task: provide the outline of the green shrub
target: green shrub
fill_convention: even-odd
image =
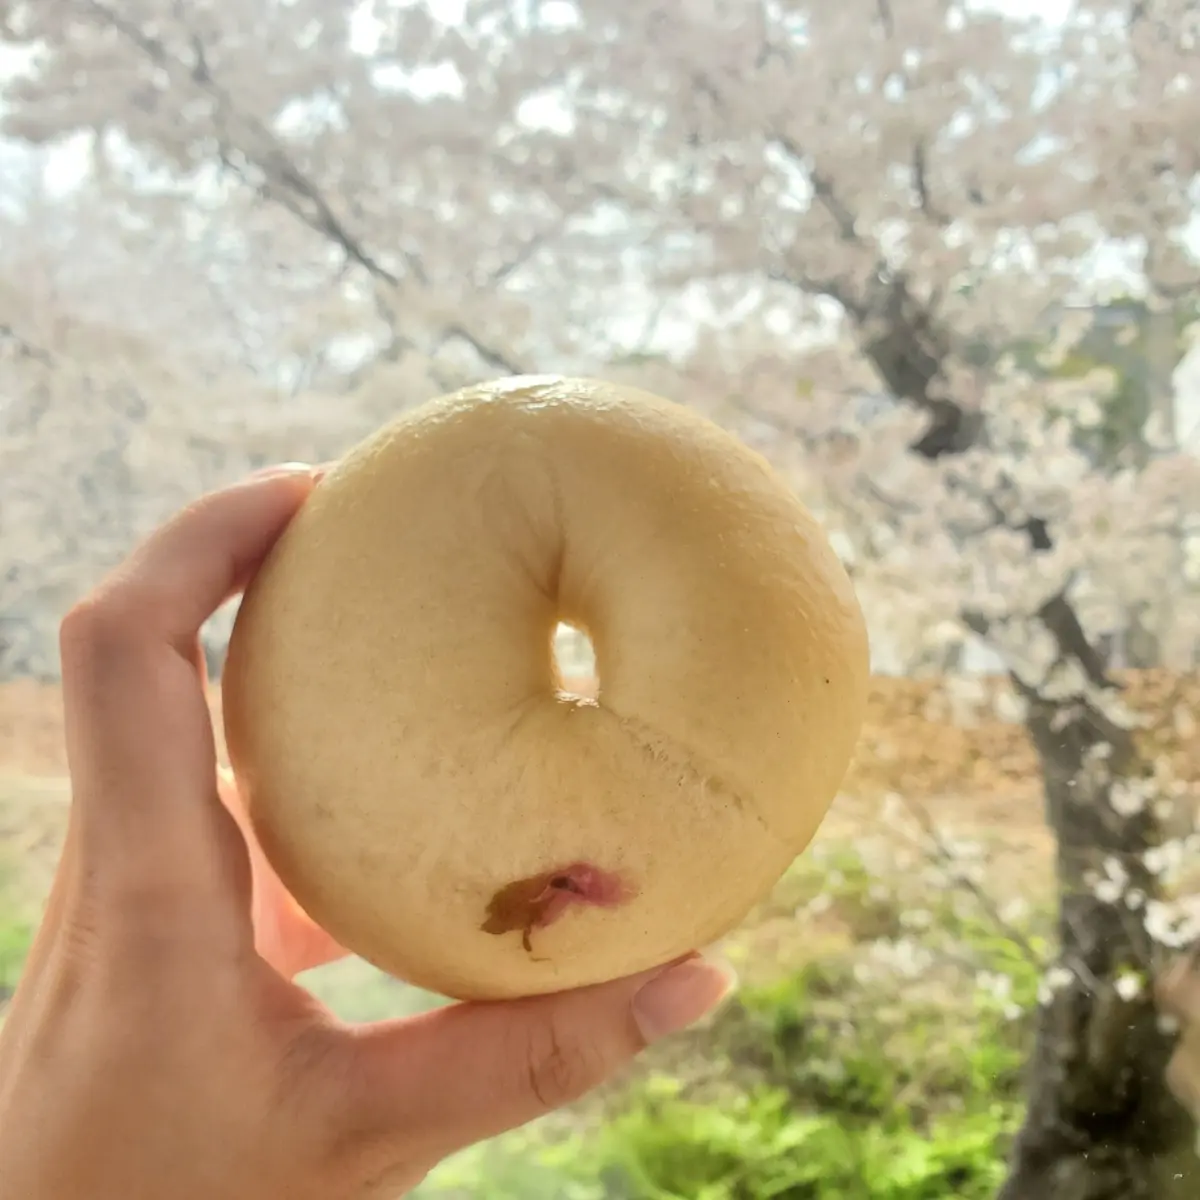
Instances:
[[[860,1200],[975,1200],[990,1196],[1003,1175],[1003,1149],[1016,1117],[1008,1107],[997,1103],[977,1111],[939,1117],[921,1132],[880,1124],[848,1122],[838,1114],[798,1110],[791,1095],[764,1087],[718,1106],[689,1103],[666,1086],[657,1094],[648,1094],[606,1130],[582,1161],[591,1160],[608,1189],[596,1195],[631,1200]]]
[[[1004,1174],[1004,1156],[1020,1112],[1015,1102],[995,1102],[936,1117],[923,1129],[846,1120],[836,1114],[799,1110],[788,1094],[762,1086],[718,1104],[693,1102],[683,1095],[676,1080],[659,1079],[643,1085],[622,1114],[602,1130],[550,1142],[531,1130],[480,1148],[435,1174],[421,1195],[456,1200],[947,1200],[982,1200],[993,1195]]]

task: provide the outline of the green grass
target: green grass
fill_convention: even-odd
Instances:
[[[59,816],[63,812],[61,784],[0,774],[0,1005],[15,989],[35,929],[38,915],[48,883],[51,862],[56,852]],[[43,854],[43,842],[48,842],[49,850]]]
[[[417,1014],[444,1002],[438,997],[395,980],[359,959],[353,958],[317,969],[301,977],[299,981],[344,1021],[365,1022]]]
[[[0,1000],[6,999],[15,988],[32,938],[33,929],[30,923],[20,919],[6,919],[0,916]]]

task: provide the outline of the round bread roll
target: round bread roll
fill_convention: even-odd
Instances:
[[[322,481],[256,576],[237,617],[222,686],[229,759],[264,851],[301,906],[346,947],[399,979],[454,998],[500,999],[582,986],[653,967],[714,941],[737,926],[811,840],[846,772],[865,712],[869,654],[863,618],[847,575],[815,520],[759,455],[690,410],[634,389],[581,379],[526,376],[467,389],[408,413],[352,451]],[[558,622],[585,630],[594,645],[598,680],[594,699],[564,692],[551,647]]]

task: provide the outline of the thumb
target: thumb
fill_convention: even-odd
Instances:
[[[524,1124],[577,1099],[612,1077],[650,1044],[691,1025],[716,1008],[736,984],[732,969],[695,954],[656,970],[588,988],[514,1001],[454,1005],[405,1020],[364,1027],[356,1032],[356,1077],[362,1089],[355,1128],[374,1139],[398,1143],[407,1158],[417,1146],[434,1161],[467,1146]]]

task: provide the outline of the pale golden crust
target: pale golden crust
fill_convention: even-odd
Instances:
[[[501,997],[577,986],[654,965],[723,934],[741,920],[812,837],[848,766],[865,705],[869,657],[862,618],[849,581],[816,522],[758,456],[689,410],[629,389],[586,380],[512,380],[464,391],[406,416],[352,452],[323,482],[256,580],[239,618],[223,683],[230,753],[264,846],[300,902],[350,948],[412,983],[460,997]],[[627,881],[632,897],[614,907],[574,906],[523,946],[521,934],[484,931],[488,902],[501,888],[569,863],[590,863]],[[557,695],[549,638],[558,619],[586,626],[596,645],[601,692],[596,706],[570,704]]]

